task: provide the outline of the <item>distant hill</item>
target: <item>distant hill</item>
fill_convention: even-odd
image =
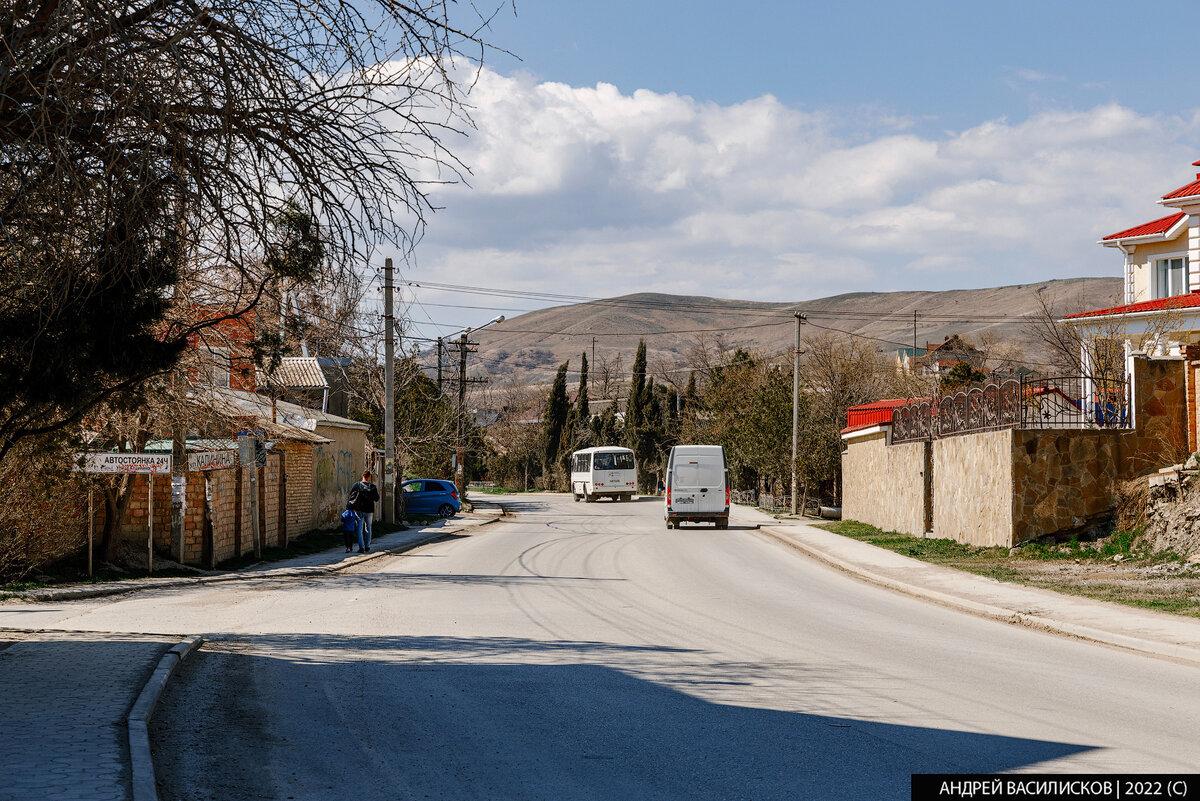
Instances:
[[[611,355],[615,350],[626,355],[626,370],[641,337],[645,337],[651,357],[680,363],[697,337],[721,334],[729,344],[769,353],[785,352],[795,338],[790,316],[797,310],[807,314],[811,323],[805,333],[817,333],[827,328],[841,329],[870,339],[881,351],[891,352],[913,341],[913,312],[916,316],[918,346],[957,334],[976,341],[984,334],[1024,344],[1030,353],[1039,353],[1041,349],[1024,316],[1040,313],[1039,296],[1059,315],[1119,303],[1123,289],[1120,277],[1054,279],[1041,283],[968,290],[851,293],[802,302],[768,303],[651,293],[632,294],[600,301],[553,307],[522,314],[476,334],[480,347],[471,371],[527,378],[530,384],[550,380],[554,367],[570,359],[572,371],[578,368],[579,354],[595,345],[597,356]]]

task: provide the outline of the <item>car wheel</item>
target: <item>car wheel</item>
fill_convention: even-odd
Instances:
[[[448,519],[453,517],[456,513],[453,507],[449,504],[442,504],[438,510],[438,515],[443,518]]]

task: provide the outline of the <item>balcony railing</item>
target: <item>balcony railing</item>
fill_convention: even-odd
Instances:
[[[929,399],[917,399],[893,410],[892,440],[895,444],[983,431],[1006,429],[1127,429],[1131,423],[1129,387],[1127,381],[1079,376],[1040,377],[1028,376],[986,383]]]

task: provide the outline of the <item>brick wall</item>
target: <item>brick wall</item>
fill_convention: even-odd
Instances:
[[[213,562],[218,564],[235,556],[236,523],[238,507],[237,502],[237,478],[240,468],[229,468],[221,470],[210,471],[209,480],[210,484],[213,534]]]
[[[314,448],[311,444],[292,441],[285,441],[282,445],[285,456],[285,468],[287,480],[286,491],[286,529],[289,537],[296,537],[313,530],[316,526],[314,515]]]
[[[201,564],[203,560],[203,548],[205,493],[206,475],[202,472],[188,472],[186,476],[186,483],[184,521],[184,541],[183,562],[190,564]]]
[[[281,530],[279,518],[279,481],[281,469],[280,458],[277,454],[269,454],[265,467],[260,470],[259,478],[260,484],[260,520],[262,524],[262,540],[264,547],[281,544]]]
[[[119,538],[131,544],[144,546],[147,536],[149,504],[147,485],[150,476],[142,474],[132,476],[132,487],[130,499],[119,533]],[[156,549],[169,554],[171,540],[171,475],[157,475],[153,477],[154,487],[154,543]]]

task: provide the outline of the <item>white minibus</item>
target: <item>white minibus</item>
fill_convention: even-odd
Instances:
[[[672,448],[668,461],[665,484],[664,513],[667,529],[678,528],[681,522],[713,522],[718,529],[727,529],[730,509],[730,491],[723,447],[712,445],[677,445]]]
[[[609,446],[583,449],[573,453],[571,459],[571,490],[575,501],[583,500],[589,503],[600,497],[606,497],[621,501],[632,499],[637,487],[637,478],[634,452],[628,448]]]

